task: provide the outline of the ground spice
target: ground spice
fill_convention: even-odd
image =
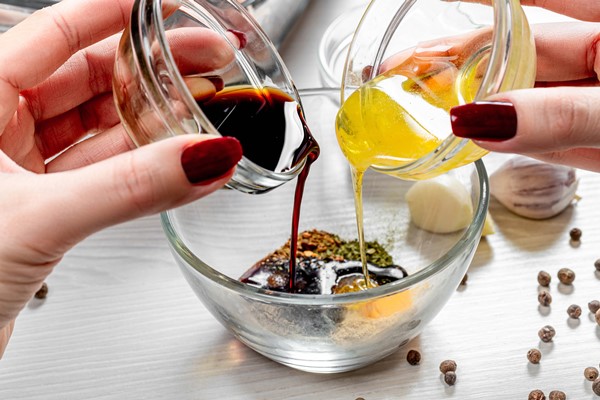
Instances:
[[[537,278],[539,285],[544,287],[548,287],[551,281],[551,276],[548,272],[544,271],[540,271]]]
[[[566,395],[564,392],[560,391],[551,391],[549,395],[549,400],[566,400]]]
[[[455,372],[457,368],[457,363],[453,360],[445,360],[441,362],[439,367],[440,371],[442,374],[446,374],[448,372]]]
[[[560,282],[566,285],[568,285],[572,284],[575,279],[575,272],[568,268],[562,268],[558,271],[557,275]]]
[[[420,363],[421,359],[421,354],[416,350],[410,350],[407,354],[407,362],[411,365],[417,365]]]
[[[527,358],[531,364],[539,364],[540,361],[542,356],[541,352],[537,349],[533,348],[535,349],[530,349],[527,353]]]
[[[47,297],[48,291],[48,287],[45,281],[34,295],[35,298],[40,299],[44,299]]]

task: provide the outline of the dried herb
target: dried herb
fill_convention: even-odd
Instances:
[[[377,241],[371,241],[369,242],[365,242],[367,262],[380,266],[388,266],[393,264],[392,258],[382,246]],[[348,260],[360,260],[360,246],[358,240],[352,240],[354,241],[343,242],[338,250],[338,254]]]

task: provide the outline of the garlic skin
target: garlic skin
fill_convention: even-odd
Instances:
[[[413,223],[420,228],[435,233],[448,233],[457,231],[468,227],[473,217],[473,207],[470,194],[462,183],[457,179],[449,175],[444,175],[428,180],[416,182],[407,192],[405,196]]]
[[[576,192],[579,182],[575,168],[547,163],[523,156],[515,156],[507,161],[490,176],[490,192],[498,201],[515,214],[532,219],[543,219],[550,218],[560,213],[572,203],[577,197]]]

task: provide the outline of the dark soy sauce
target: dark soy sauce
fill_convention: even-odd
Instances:
[[[319,157],[319,146],[312,136],[306,124],[300,105],[286,93],[274,88],[259,89],[239,86],[227,88],[218,92],[213,98],[198,103],[205,115],[222,135],[235,137],[241,142],[244,155],[247,159],[268,170],[277,173],[288,171],[305,162],[302,170],[298,176],[294,199],[291,229],[291,254],[288,273],[289,278],[288,289],[293,292],[295,286],[297,242],[301,203],[306,180],[312,163]]]

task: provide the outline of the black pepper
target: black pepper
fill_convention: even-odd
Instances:
[[[537,280],[538,280],[539,285],[545,287],[549,286],[549,285],[551,281],[551,276],[548,272],[541,270],[538,274]]]
[[[421,359],[421,354],[416,350],[410,350],[407,354],[407,362],[411,365],[417,365],[420,363]]]
[[[600,301],[596,300],[593,300],[588,303],[588,308],[591,313],[595,314],[600,308]]]
[[[455,384],[456,380],[456,373],[453,371],[449,371],[444,374],[444,380],[447,385],[452,386]]]
[[[546,343],[552,341],[554,336],[555,336],[555,330],[552,326],[548,325],[546,325],[539,330],[538,335],[541,340]]]
[[[573,304],[568,307],[567,312],[570,318],[577,319],[581,316],[582,311],[581,307],[575,304]]]
[[[566,395],[564,392],[560,391],[551,391],[549,395],[549,400],[566,400]]]
[[[599,378],[595,380],[594,381],[592,384],[592,389],[595,394],[599,396],[600,396],[600,378]]]
[[[558,271],[557,275],[560,282],[566,285],[568,285],[572,284],[575,279],[575,272],[568,268],[562,268]]]
[[[534,390],[529,393],[528,400],[545,400],[546,398],[544,394],[541,390]]]
[[[597,368],[593,367],[586,367],[584,371],[584,375],[585,379],[592,382],[598,378],[599,374],[599,372]]]
[[[530,349],[527,353],[527,358],[531,364],[539,364],[540,361],[542,356],[541,352],[537,349]]]
[[[35,298],[40,299],[44,299],[47,297],[48,291],[48,287],[45,281],[34,295]]]
[[[572,228],[569,233],[571,240],[575,241],[579,241],[581,239],[582,233],[581,229],[577,228]]]
[[[440,371],[442,374],[446,374],[448,372],[455,372],[457,368],[457,363],[453,360],[445,360],[441,362],[439,367]]]
[[[538,297],[538,301],[542,306],[547,307],[552,303],[552,298],[551,294],[547,291],[543,290],[539,292]]]

